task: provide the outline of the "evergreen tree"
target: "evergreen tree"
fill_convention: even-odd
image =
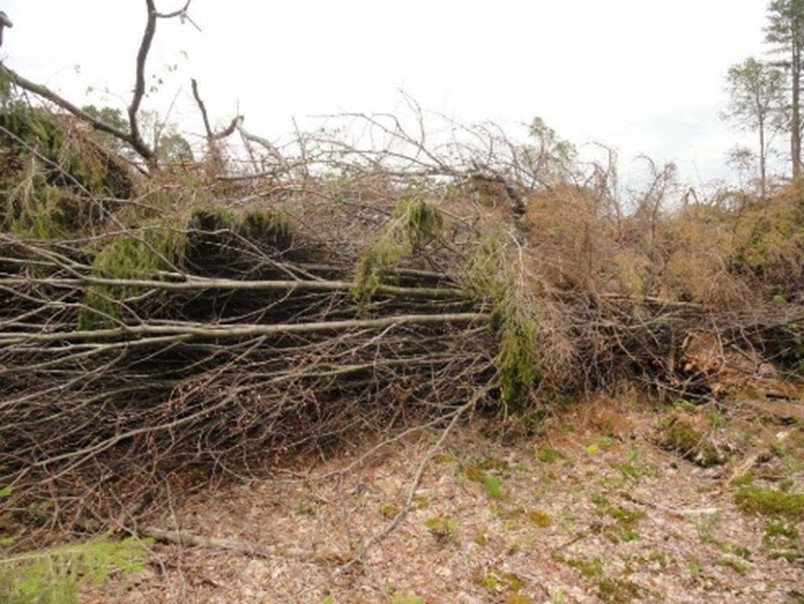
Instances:
[[[771,0],[768,9],[768,24],[765,30],[767,42],[774,45],[779,53],[786,54],[787,58],[781,62],[780,66],[786,67],[790,71],[792,93],[791,98],[789,127],[791,139],[790,143],[792,164],[792,170],[794,178],[800,175],[802,164],[800,99],[802,68],[802,48],[804,48],[804,0]]]

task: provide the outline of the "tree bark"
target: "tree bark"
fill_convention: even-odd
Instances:
[[[765,127],[764,118],[760,116],[759,121],[759,134],[760,156],[760,192],[763,199],[766,195],[767,179],[766,170],[766,163],[767,153],[765,141]]]
[[[801,167],[801,133],[800,110],[800,90],[801,68],[801,42],[799,33],[800,27],[799,19],[794,17],[794,21],[792,25],[792,40],[791,44],[792,50],[791,64],[792,84],[791,132],[791,148],[792,174],[794,179],[800,177]]]

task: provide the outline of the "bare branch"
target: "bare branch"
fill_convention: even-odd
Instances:
[[[197,82],[195,78],[191,79],[192,92],[201,113],[208,142],[212,140],[213,136],[205,104],[204,103],[199,94]]]
[[[109,134],[130,145],[146,160],[151,152],[146,146],[146,154],[142,153],[143,149],[137,147],[135,139],[130,133],[119,130],[100,120],[88,114],[72,103],[46,87],[30,81],[4,65],[0,64],[0,72],[6,75],[14,84],[47,100],[52,102],[80,119],[88,123],[97,130]]]
[[[158,168],[157,158],[154,150],[149,147],[142,137],[138,121],[138,114],[145,92],[145,67],[150,49],[156,30],[157,20],[161,18],[166,19],[184,16],[192,0],[187,1],[183,8],[170,13],[159,13],[156,9],[154,0],[146,0],[148,15],[146,25],[139,48],[136,61],[136,68],[135,85],[132,100],[128,108],[128,112],[131,135],[131,144],[138,153],[144,158],[150,170]]]

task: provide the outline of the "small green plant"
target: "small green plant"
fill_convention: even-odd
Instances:
[[[0,599],[9,604],[25,604],[33,602],[47,604],[78,604],[78,588],[83,584],[100,585],[114,571],[126,577],[144,568],[146,542],[132,538],[116,541],[103,537],[84,543],[50,548],[40,551],[23,553],[0,560]]]
[[[489,497],[493,499],[501,499],[503,495],[502,492],[502,482],[499,477],[492,474],[486,474],[483,479],[483,487]]]
[[[498,473],[507,473],[510,469],[509,463],[492,456],[489,456],[480,461],[459,466],[459,473],[467,480],[481,484],[490,498],[495,499],[499,499],[503,497],[502,488],[502,480]]]
[[[454,518],[446,518],[439,516],[429,518],[423,523],[428,530],[439,542],[444,542],[453,540],[457,537],[458,529],[458,521]]]
[[[632,462],[623,462],[619,463],[615,462],[610,465],[619,471],[624,481],[639,481],[645,474],[645,470],[644,470]]]
[[[706,414],[708,422],[712,428],[722,428],[726,425],[726,421],[720,409],[716,405],[712,405],[707,409]]]

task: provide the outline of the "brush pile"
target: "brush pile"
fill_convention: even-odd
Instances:
[[[497,359],[501,332],[519,328],[499,313],[500,304],[474,289],[461,267],[460,253],[443,237],[448,228],[465,239],[465,226],[450,223],[421,193],[406,189],[370,204],[377,220],[355,238],[356,211],[335,199],[265,197],[259,204],[246,204],[207,185],[176,190],[165,184],[143,183],[140,196],[102,195],[98,190],[120,181],[110,162],[64,164],[82,146],[66,129],[19,128],[4,141],[8,159],[18,163],[6,182],[0,238],[0,468],[11,495],[3,504],[28,523],[54,522],[70,527],[88,511],[106,517],[114,511],[142,509],[170,476],[186,475],[194,470],[241,473],[285,453],[311,447],[324,451],[361,434],[439,417],[475,399],[478,388],[491,393],[480,405],[528,394],[516,365],[522,365],[525,379],[534,381],[526,351],[508,350],[508,359]],[[30,118],[51,124],[52,117],[38,111]],[[489,328],[492,315],[511,324]],[[32,513],[31,502],[49,502]],[[95,183],[80,182],[81,174],[89,174]],[[508,362],[507,379],[497,376]],[[41,137],[52,145],[47,155]]]
[[[207,164],[174,165],[144,177],[125,163],[126,154],[72,120],[34,108],[11,107],[0,119],[0,487],[5,488],[0,523],[96,530],[90,517],[137,516],[169,484],[214,472],[240,475],[298,449],[325,451],[361,435],[440,419],[468,403],[497,412],[533,410],[558,397],[630,382],[677,397],[715,395],[712,376],[722,370],[690,362],[690,333],[712,333],[718,346],[756,354],[747,375],[757,377],[773,363],[776,381],[801,375],[800,275],[778,267],[794,266],[803,227],[800,206],[774,224],[792,231],[792,243],[758,271],[749,253],[763,261],[761,237],[721,241],[712,266],[690,256],[684,220],[703,230],[713,222],[659,212],[653,189],[637,212],[625,217],[607,191],[611,172],[596,170],[585,180],[569,169],[551,131],[537,130],[539,145],[517,147],[490,130],[475,131],[478,147],[456,144],[430,151],[394,121],[361,118],[391,140],[387,148],[370,152],[325,135],[300,136],[293,155],[272,148],[246,170],[220,170],[224,155],[218,147]],[[738,310],[747,290],[768,296],[757,283],[777,283],[778,311],[760,316]],[[738,215],[725,210],[719,225]],[[700,273],[712,270],[707,288]],[[712,246],[713,237],[692,240]]]

